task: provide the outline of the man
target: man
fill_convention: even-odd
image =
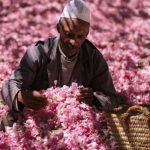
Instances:
[[[54,83],[57,79],[57,86],[67,85],[71,85],[72,82],[76,82],[80,85],[85,87],[80,89],[80,94],[78,100],[89,104],[90,105],[96,105],[97,108],[101,107],[106,110],[109,110],[118,105],[120,100],[115,90],[108,68],[107,64],[102,55],[92,43],[86,39],[89,32],[90,24],[90,13],[89,9],[87,5],[84,1],[80,0],[71,0],[64,9],[59,21],[57,25],[57,29],[60,35],[59,37],[50,38],[44,41],[39,41],[35,44],[30,47],[25,54],[22,59],[19,66],[11,76],[4,84],[2,90],[2,95],[4,100],[9,107],[12,112],[21,112],[25,106],[26,107],[36,110],[38,110],[46,106],[48,103],[47,99],[38,92],[39,90],[46,89],[54,85]],[[16,118],[15,117],[11,115],[12,118]],[[12,122],[16,120],[14,119]]]

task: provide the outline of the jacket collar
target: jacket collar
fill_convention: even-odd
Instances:
[[[87,62],[89,58],[90,53],[89,55],[88,51],[89,47],[87,46],[86,41],[86,39],[82,46],[80,50],[80,60],[83,64]]]
[[[58,37],[50,38],[49,38],[43,42],[45,43],[41,45],[46,56],[51,60],[55,59],[56,57],[57,48],[59,40],[59,35]]]
[[[49,49],[51,52],[49,55],[49,58],[52,60],[56,59],[57,50],[58,50],[59,37],[56,37],[53,42],[53,43],[49,48]],[[50,49],[51,49],[52,50],[50,50]]]

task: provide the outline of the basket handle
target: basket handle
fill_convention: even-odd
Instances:
[[[126,113],[124,113],[121,117],[121,121],[122,119],[123,123],[128,130],[128,123],[130,122],[128,122],[130,117],[133,115],[145,114],[143,115],[146,116],[149,128],[150,126],[150,113],[147,108],[145,108],[141,106],[136,105],[134,106],[129,107]]]

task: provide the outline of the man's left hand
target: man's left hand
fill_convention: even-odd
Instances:
[[[94,104],[93,103],[93,90],[90,88],[81,87],[80,89],[79,87],[79,92],[78,99],[80,102],[84,102],[90,105]]]

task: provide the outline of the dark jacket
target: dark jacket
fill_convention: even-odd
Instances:
[[[19,90],[37,90],[46,89],[54,85],[54,81],[57,80],[57,85],[62,87],[61,71],[60,54],[58,49],[58,45],[59,37],[51,38],[44,41],[40,41],[30,47],[26,52],[21,61],[19,66],[5,83],[2,88],[2,94],[3,98],[6,103],[11,109],[15,109],[16,96]],[[92,43],[87,40],[86,39],[80,50],[79,57],[75,66],[70,80],[68,86],[73,82],[77,82],[80,85],[84,85],[85,87],[89,87],[93,89],[96,98],[95,103],[98,98],[103,107],[115,107],[119,100],[112,81],[108,68],[108,66],[102,55]]]

